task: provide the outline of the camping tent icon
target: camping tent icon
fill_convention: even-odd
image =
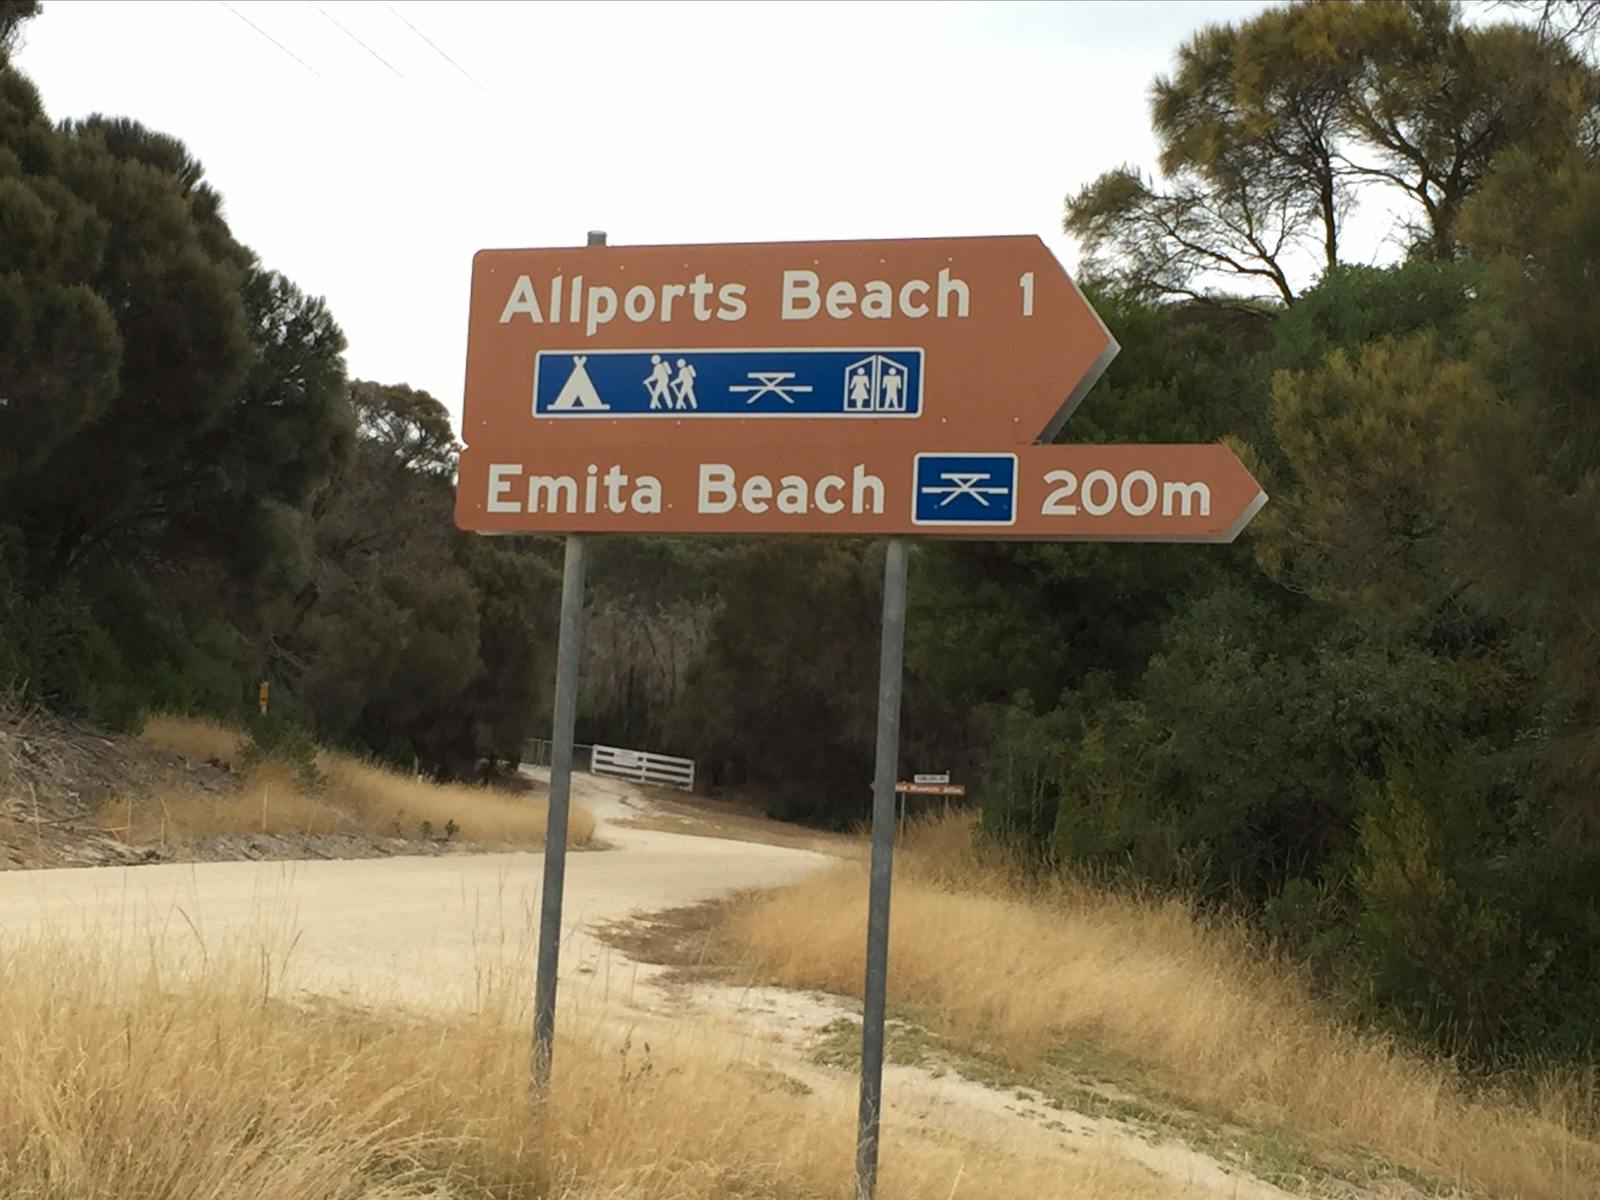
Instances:
[[[574,355],[573,360],[573,370],[553,402],[549,406],[549,411],[609,411],[609,407],[601,398],[586,369],[587,355]]]

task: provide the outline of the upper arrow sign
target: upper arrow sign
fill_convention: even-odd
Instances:
[[[723,445],[833,445],[934,448],[967,444],[1009,445],[1048,441],[1113,358],[1118,345],[1043,242],[1034,236],[842,242],[486,250],[474,259],[463,433],[474,452],[521,453],[535,447],[595,447],[626,442],[684,449]]]

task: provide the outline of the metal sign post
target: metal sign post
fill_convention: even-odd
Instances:
[[[905,539],[895,538],[888,541],[885,562],[871,845],[870,885],[863,1007],[862,1072],[859,1102],[855,1189],[856,1200],[871,1200],[875,1196],[881,1109],[887,967],[899,732],[902,694],[908,548]]]
[[[566,538],[558,648],[547,822],[537,952],[533,1038],[533,1088],[540,1097],[548,1093],[552,1054],[571,781],[586,553],[584,536],[570,533]]]
[[[583,535],[571,532],[566,536],[558,643],[546,833],[538,937],[533,1032],[532,1083],[536,1096],[547,1096],[550,1080],[559,959],[579,663],[581,655],[582,617],[587,547]],[[604,232],[589,232],[588,245],[605,245]]]

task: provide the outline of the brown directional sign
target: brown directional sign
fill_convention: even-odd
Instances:
[[[488,533],[536,532],[894,535],[1034,540],[1229,541],[1266,501],[1260,487],[1225,445],[1045,445],[1116,353],[1116,342],[1041,241],[1028,236],[887,241],[482,251],[474,260],[464,421],[456,513],[461,527]]]
[[[840,447],[722,447],[691,454],[665,447],[617,446],[595,451],[561,447],[491,460],[479,455],[462,460],[457,514],[462,526],[487,532],[548,531],[655,533],[915,535],[1038,540],[1230,541],[1266,500],[1258,484],[1225,444],[1197,445],[1035,445],[984,454]]]
[[[473,456],[559,446],[661,445],[922,445],[944,437],[1003,446],[1047,440],[1115,355],[1117,344],[1042,241],[1035,236],[480,251],[473,264],[463,435]]]

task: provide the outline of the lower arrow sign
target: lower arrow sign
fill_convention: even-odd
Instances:
[[[1007,449],[952,447],[915,452],[871,447],[706,447],[698,453],[647,445],[618,445],[599,452],[561,447],[530,448],[525,455],[466,450],[461,457],[456,516],[462,528],[488,533],[538,532],[881,535],[1026,540],[1231,541],[1267,500],[1260,486],[1226,444],[1046,445]]]

